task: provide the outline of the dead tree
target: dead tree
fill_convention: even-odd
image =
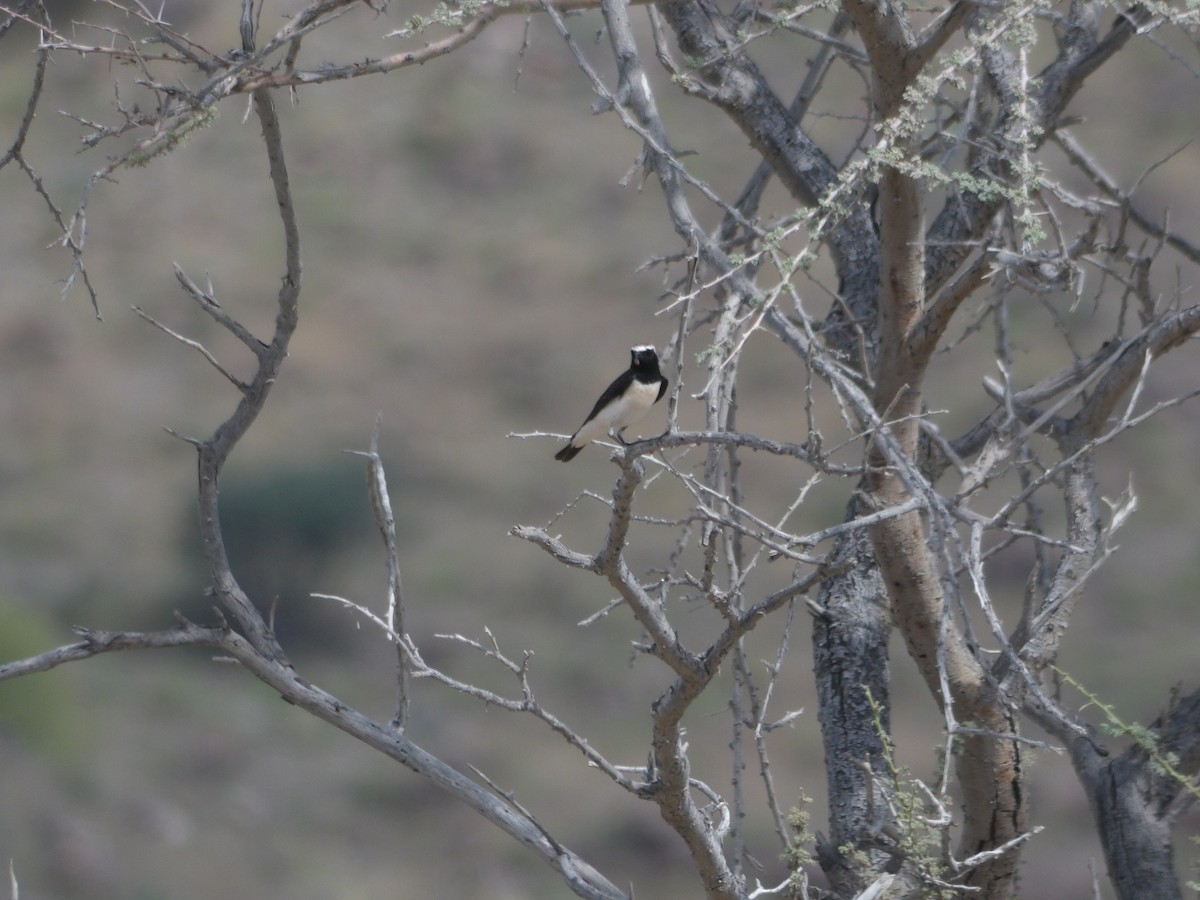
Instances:
[[[7,38],[37,34],[31,95],[0,165],[20,172],[44,199],[71,260],[66,284],[96,296],[86,265],[87,201],[111,174],[172,151],[223,103],[248,96],[262,129],[285,245],[273,332],[258,336],[224,309],[212,289],[175,270],[185,296],[240,342],[255,361],[252,378],[239,378],[202,344],[141,313],[153,325],[206,358],[237,392],[235,411],[208,436],[183,438],[198,454],[200,527],[217,619],[148,633],[84,631],[79,642],[0,666],[0,678],[18,677],[113,650],[186,645],[217,647],[288,700],[441,786],[543,858],[580,897],[622,897],[624,892],[548,832],[516,799],[432,757],[406,728],[414,683],[429,679],[546,725],[629,794],[654,804],[687,847],[707,897],[811,896],[805,834],[771,779],[772,732],[794,718],[769,704],[782,665],[758,671],[745,656],[748,635],[769,635],[782,662],[802,621],[809,620],[831,805],[825,833],[814,842],[832,896],[1012,896],[1022,844],[1036,834],[1037,804],[1026,788],[1023,723],[1034,722],[1066,751],[1091,802],[1113,886],[1121,897],[1181,897],[1172,856],[1172,822],[1199,793],[1200,691],[1192,686],[1149,728],[1125,730],[1130,746],[1117,751],[1055,691],[1065,676],[1054,664],[1069,622],[1135,503],[1131,493],[1104,504],[1096,466],[1113,439],[1197,393],[1146,404],[1142,395],[1157,362],[1200,330],[1200,308],[1157,286],[1172,266],[1190,283],[1200,246],[1140,206],[1072,133],[1072,101],[1093,74],[1147,41],[1195,37],[1197,10],[1158,5],[948,3],[932,10],[857,0],[822,6],[580,0],[444,5],[387,30],[400,48],[385,57],[330,62],[308,49],[342,16],[370,34],[387,2],[315,1],[266,36],[259,6],[244,0],[236,51],[206,49],[140,3],[129,3],[118,26],[61,28],[36,1],[6,7]],[[642,141],[637,167],[660,188],[676,241],[654,262],[668,272],[667,314],[674,317],[669,432],[615,449],[613,485],[607,531],[586,548],[569,547],[546,526],[512,529],[559,564],[603,578],[642,634],[637,651],[661,664],[671,683],[652,701],[646,763],[619,766],[577,725],[540,705],[527,665],[493,640],[454,635],[462,649],[489,657],[514,680],[513,692],[467,683],[427,663],[406,628],[394,523],[377,443],[364,453],[389,575],[388,598],[378,609],[341,600],[397,646],[395,716],[376,722],[300,677],[261,610],[232,576],[217,513],[221,470],[279,380],[298,319],[302,249],[275,101],[290,92],[404,69],[459,52],[498,18],[515,13],[549,22],[599,96],[594,106]],[[115,147],[72,208],[50,197],[25,149],[51,59],[58,53],[107,57],[136,71],[144,98],[107,124],[87,118],[86,146]],[[909,780],[894,765],[888,638],[895,628],[945,721],[945,758],[938,784]],[[758,158],[739,195],[727,198],[692,173],[658,111],[668,92],[683,92],[691,115],[724,114],[742,131]],[[745,430],[738,423],[740,368],[764,334],[792,353],[803,439]],[[1081,347],[1063,327],[1052,372],[1030,377],[1014,349],[1014,313],[1041,308],[1052,319],[1081,302],[1094,306],[1111,330],[1102,343]],[[694,768],[685,733],[693,702],[730,672],[731,794]],[[929,399],[931,370],[954,354],[981,357],[974,424],[950,434]],[[769,819],[794,871],[774,889],[751,883],[746,820]],[[1034,560],[1021,610],[1007,616],[994,599],[988,559],[1017,545]],[[652,572],[633,571],[625,550],[632,534],[666,529],[677,549]],[[817,480],[844,484],[844,518],[813,522],[803,504]],[[688,511],[671,521],[645,515],[638,502],[649,479],[667,482]],[[831,103],[843,121],[841,159],[812,138],[815,108]],[[606,44],[584,50],[567,24],[578,11],[599,11]],[[756,60],[768,57],[804,74],[793,96],[782,95]],[[746,808],[743,753],[758,760],[768,808]],[[765,486],[745,472],[750,459],[771,458],[790,474]],[[706,610],[703,638],[680,636],[680,605]],[[785,191],[792,211],[775,219],[761,211],[770,184]],[[682,428],[679,414],[697,398],[703,425]],[[842,98],[857,79],[867,98],[851,109]]]

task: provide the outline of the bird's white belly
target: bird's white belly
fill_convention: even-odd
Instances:
[[[659,389],[659,383],[645,384],[635,381],[629,390],[620,398],[601,411],[581,429],[572,443],[577,446],[582,446],[593,440],[603,439],[609,432],[616,432],[630,425],[644,414],[656,401]]]

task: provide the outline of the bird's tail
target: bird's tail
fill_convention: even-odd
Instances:
[[[573,446],[569,441],[564,447],[555,454],[555,459],[563,462],[567,462],[574,458],[583,448]]]

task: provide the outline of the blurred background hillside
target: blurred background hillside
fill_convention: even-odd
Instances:
[[[386,576],[358,459],[342,451],[365,448],[379,413],[413,629],[430,662],[511,694],[502,672],[433,634],[492,630],[510,656],[534,650],[533,681],[543,705],[578,725],[615,762],[645,762],[649,703],[666,675],[628,650],[638,631],[620,610],[585,630],[576,625],[610,599],[604,586],[506,535],[513,523],[543,524],[584,489],[606,496],[614,470],[597,447],[566,467],[552,461],[555,441],[509,438],[509,432],[570,432],[636,342],[667,344],[673,321],[655,316],[664,282],[644,261],[679,249],[654,182],[621,184],[640,147],[612,116],[591,114],[592,91],[548,23],[534,19],[523,55],[524,20],[513,15],[466,48],[420,68],[278,96],[306,255],[300,331],[265,413],[231,460],[221,496],[236,572],[256,599],[278,602],[278,628],[301,673],[373,716],[389,716],[393,654],[379,636],[312,592],[339,593],[379,610]],[[169,628],[175,609],[202,620],[208,615],[194,514],[194,453],[163,429],[205,436],[233,409],[236,394],[203,360],[137,318],[131,305],[204,342],[235,372],[248,361],[178,290],[171,263],[213,286],[223,306],[261,334],[269,330],[281,271],[281,239],[256,121],[227,103],[216,122],[175,152],[98,186],[90,208],[87,261],[104,321],[79,288],[59,297],[69,264],[44,203],[11,167],[0,174],[0,661],[71,641],[70,625],[117,629]],[[565,896],[561,882],[524,850],[414,776],[285,704],[246,675],[199,652],[108,656],[0,687],[0,863],[11,859],[25,899],[258,897],[267,900]],[[1105,456],[1105,494],[1116,497],[1132,479],[1141,503],[1116,559],[1091,586],[1060,663],[1129,719],[1152,720],[1175,680],[1197,677],[1198,421],[1193,406],[1154,419]],[[649,806],[622,794],[542,728],[422,683],[414,701],[412,737],[459,767],[477,766],[618,884],[632,884],[640,898],[699,895],[685,849]],[[1123,185],[1195,134],[1197,91],[1166,55],[1148,45],[1102,74],[1080,97],[1076,132]],[[113,120],[113,80],[133,77],[96,60],[57,56],[26,154],[68,210],[107,150],[79,154],[83,127],[54,113],[62,108]],[[1033,820],[1048,827],[1026,850],[1027,896],[1086,896],[1103,865],[1082,795],[1064,759],[1038,753]],[[791,732],[775,736],[776,775],[782,796],[812,795],[816,827],[824,817],[823,769],[807,653],[807,621],[800,621],[781,709],[805,708]],[[695,173],[734,194],[754,166],[743,136],[703,105],[662,90],[665,117]],[[739,386],[749,424],[780,440],[803,437],[802,370],[764,336]],[[1190,146],[1147,177],[1138,198],[1184,234],[1200,230],[1198,150]],[[901,756],[928,776],[939,719],[897,646],[897,695],[912,698],[893,715]],[[406,0],[381,17],[357,8],[307,53],[346,59],[389,52],[382,37],[424,7]],[[979,379],[993,373],[986,336],[978,354],[946,359],[938,400],[971,410],[948,417],[948,431],[989,407]],[[7,146],[27,99],[32,67],[29,35],[0,42],[0,145]],[[175,1],[166,16],[214,49],[237,44],[237,5]],[[1195,347],[1175,353],[1147,388],[1147,404],[1200,384]],[[692,747],[719,787],[729,734],[724,717],[692,723]],[[1104,313],[1062,297],[1056,306],[1086,352],[1109,331]],[[594,550],[603,518],[587,500],[557,527],[576,548]],[[1029,381],[1058,364],[1041,360],[1040,321],[1030,313],[1024,370]],[[812,499],[812,528],[838,520],[844,484]],[[51,6],[58,23],[99,14],[89,3]],[[782,877],[769,835],[762,835],[764,884]],[[264,33],[299,3],[266,4]],[[598,16],[574,23],[580,41],[597,32]],[[1006,587],[1018,597],[1026,574],[1015,565]],[[787,94],[799,77],[773,59]],[[685,390],[682,422],[699,421]],[[666,412],[657,407],[645,431],[661,428]],[[650,488],[646,504],[672,504]],[[1181,843],[1181,870],[1196,852]],[[1195,271],[1181,273],[1186,300]]]

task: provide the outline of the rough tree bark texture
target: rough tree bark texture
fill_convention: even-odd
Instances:
[[[831,567],[842,574],[824,581],[818,600],[821,612],[813,618],[813,670],[818,674],[819,716],[825,753],[825,769],[830,798],[829,834],[818,839],[817,859],[839,895],[852,896],[866,888],[869,874],[846,858],[839,848],[862,843],[862,838],[888,823],[881,796],[871,785],[885,785],[891,777],[884,759],[882,738],[875,724],[870,699],[883,708],[880,725],[890,734],[890,672],[887,641],[892,628],[889,594],[878,571],[869,537],[860,530],[841,537],[832,553]],[[862,514],[861,504],[856,498],[846,513],[848,521]],[[867,851],[873,865],[881,863],[887,854],[877,850]],[[863,762],[871,766],[871,779],[866,778]]]

